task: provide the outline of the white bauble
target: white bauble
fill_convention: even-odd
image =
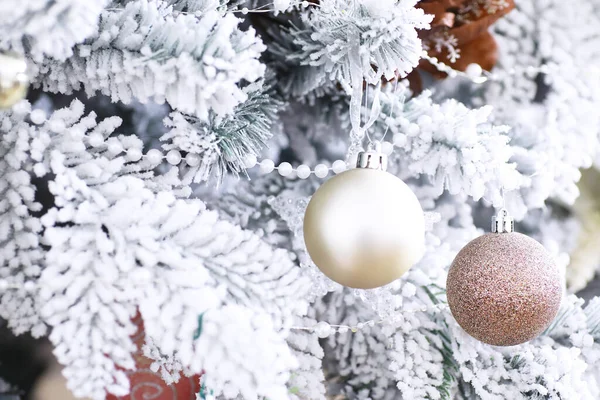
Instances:
[[[304,237],[307,249],[313,261],[326,276],[342,285],[354,288],[369,289],[385,285],[399,278],[422,257],[425,249],[424,238],[425,225],[423,211],[417,198],[407,185],[395,176],[382,170],[365,168],[357,168],[342,173],[325,182],[313,196],[307,208],[304,220]]]

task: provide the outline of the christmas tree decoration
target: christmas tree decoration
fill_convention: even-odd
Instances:
[[[600,13],[599,0],[405,0],[126,0],[0,0],[0,193],[0,320],[16,335],[40,337],[52,350],[63,391],[44,388],[56,380],[39,381],[40,393],[94,400],[139,399],[375,399],[512,400],[525,398],[600,400],[600,298],[592,300],[600,236],[595,176],[582,170],[600,166]],[[504,203],[503,190],[512,192],[505,205],[524,232],[544,245],[557,263],[534,241],[513,231],[511,218],[501,213],[494,232],[465,245],[480,235],[480,223]],[[17,357],[4,357],[0,367],[23,376]],[[547,329],[558,305],[564,270],[569,292]],[[368,151],[355,160],[366,143],[381,143],[381,151]],[[530,339],[542,331],[543,337],[517,346],[497,347],[480,342],[509,345]],[[23,101],[27,80],[35,91]],[[137,309],[144,324],[132,319]]]
[[[416,196],[404,182],[387,171],[387,156],[376,150],[359,153],[357,168],[342,173],[324,183],[313,196],[306,210],[304,218],[304,237],[307,249],[313,261],[326,276],[343,285],[354,288],[370,289],[386,285],[402,276],[424,254],[424,235],[425,225],[423,211]]]
[[[492,232],[477,238],[466,245],[458,254],[451,265],[447,279],[447,299],[452,313],[458,323],[468,334],[485,343],[498,346],[511,346],[523,343],[533,339],[546,329],[556,316],[560,305],[562,294],[562,283],[559,270],[551,256],[540,243],[525,235],[514,232],[514,221],[503,208],[492,222]]]
[[[19,101],[25,98],[28,88],[27,65],[23,57],[13,53],[4,53],[0,52],[0,109],[9,108]]]

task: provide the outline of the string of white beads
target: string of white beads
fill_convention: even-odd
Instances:
[[[31,293],[35,291],[37,286],[35,282],[31,281],[25,281],[24,283],[20,284],[12,284],[6,279],[0,279],[0,294],[5,290],[15,290],[22,289],[29,293]]]
[[[446,73],[449,77],[453,78],[459,76],[469,79],[474,83],[479,84],[489,81],[501,81],[507,77],[513,75],[517,75],[524,74],[531,78],[533,78],[539,74],[546,74],[550,73],[550,66],[543,64],[539,66],[525,66],[512,68],[506,71],[491,73],[483,69],[480,65],[475,63],[468,65],[464,72],[459,70],[454,69],[446,63],[440,61],[438,58],[429,56],[426,51],[422,53],[422,58],[430,62],[438,71]]]
[[[384,324],[392,321],[382,320],[368,320],[370,321],[360,322],[355,325],[340,325],[330,324],[324,321],[320,321],[311,327],[292,327],[291,330],[297,330],[312,331],[320,338],[327,338],[333,333],[338,333],[343,334],[349,332],[349,331],[355,333],[361,330],[365,330],[378,324]],[[406,310],[401,311],[398,315],[425,312],[437,313],[448,310],[449,310],[448,304],[438,304],[425,308]]]
[[[302,164],[295,168],[288,162],[283,162],[276,166],[274,161],[270,159],[263,159],[259,163],[255,155],[248,155],[244,160],[244,165],[248,170],[257,166],[262,174],[267,174],[277,170],[280,175],[284,177],[296,177],[300,179],[307,179],[312,174],[319,178],[324,178],[328,176],[330,171],[333,171],[336,175],[348,169],[345,160],[336,160],[330,168],[324,164],[317,164],[313,171],[309,166]]]
[[[192,167],[198,166],[201,162],[201,156],[195,153],[187,153],[183,158],[180,151],[173,149],[167,152],[166,155],[159,149],[151,149],[144,155],[140,149],[136,147],[125,149],[120,141],[115,138],[109,138],[106,142],[101,135],[91,136],[88,139],[88,143],[94,147],[99,147],[106,143],[106,150],[115,156],[124,153],[127,160],[133,162],[137,162],[143,158],[151,164],[156,165],[160,164],[163,160],[174,166],[178,165],[183,162]],[[260,173],[267,174],[277,170],[280,176],[292,178],[307,179],[313,174],[317,177],[322,179],[327,177],[331,171],[335,174],[340,174],[348,169],[348,164],[343,160],[336,160],[329,166],[323,163],[317,164],[312,170],[308,165],[302,164],[294,168],[289,162],[282,162],[277,166],[273,160],[266,158],[259,161],[255,154],[247,154],[243,160],[243,165],[246,169],[259,168]],[[391,142],[381,142],[381,150],[388,156],[392,153],[394,146]]]
[[[340,174],[348,169],[348,164],[343,160],[337,160],[332,163],[330,168],[325,164],[317,164],[312,170],[308,165],[300,164],[295,168],[288,162],[283,162],[278,165],[271,159],[264,159],[259,162],[254,154],[250,154],[245,157],[243,161],[245,168],[250,169],[258,166],[259,170],[262,174],[267,174],[276,170],[281,176],[286,177],[303,179],[307,179],[313,174],[318,178],[322,179],[328,176],[331,170],[335,174]],[[392,143],[383,141],[381,145],[382,152],[389,156],[393,152],[394,146]],[[418,128],[417,124],[412,124],[414,125]]]

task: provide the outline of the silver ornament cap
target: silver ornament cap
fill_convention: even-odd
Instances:
[[[492,222],[491,233],[510,233],[514,232],[514,219],[510,216],[505,208],[502,208],[496,216],[492,217]]]
[[[378,170],[387,171],[388,161],[387,156],[381,150],[381,145],[378,141],[374,144],[369,146],[366,152],[361,152],[358,154],[357,163],[356,167],[364,169],[373,169]]]

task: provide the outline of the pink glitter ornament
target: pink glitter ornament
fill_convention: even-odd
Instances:
[[[459,324],[468,334],[485,343],[498,346],[512,346],[532,340],[545,330],[555,317],[558,311],[562,294],[562,287],[560,273],[553,259],[540,243],[529,237],[513,231],[514,222],[503,209],[498,216],[493,219],[493,233],[488,233],[468,243],[459,253],[451,265],[446,284],[448,302],[452,313]]]

